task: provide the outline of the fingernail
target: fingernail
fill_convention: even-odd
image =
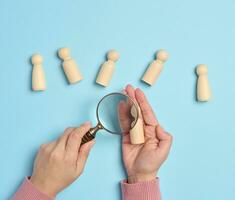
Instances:
[[[142,93],[144,92],[139,88],[136,88],[136,91],[138,91]]]
[[[132,85],[131,84],[127,84],[126,88],[131,87],[132,89]]]
[[[83,125],[91,125],[91,122],[90,121],[86,121]]]

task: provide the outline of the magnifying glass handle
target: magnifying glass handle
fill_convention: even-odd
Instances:
[[[97,126],[92,128],[83,136],[81,144],[82,145],[94,139],[96,135],[96,133],[98,130],[103,128],[102,125],[98,124]]]
[[[92,128],[83,136],[81,144],[82,145],[90,141],[95,138],[95,134],[90,133],[91,130],[92,132]]]

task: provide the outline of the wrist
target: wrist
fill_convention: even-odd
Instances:
[[[58,192],[53,191],[50,186],[49,186],[43,181],[41,181],[33,177],[32,177],[28,179],[30,180],[30,181],[35,187],[36,188],[41,192],[49,197],[54,198],[56,197],[57,193]]]
[[[142,182],[149,181],[156,179],[156,174],[136,174],[128,176],[128,180],[127,178],[128,183],[130,183],[130,184]]]

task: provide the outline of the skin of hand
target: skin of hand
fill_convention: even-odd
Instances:
[[[30,180],[34,186],[42,192],[50,197],[55,197],[58,193],[64,189],[79,177],[83,171],[90,151],[95,142],[94,140],[88,142],[81,146],[81,142],[82,138],[91,127],[90,122],[87,122],[76,128],[67,128],[59,139],[50,143],[41,145],[35,160],[34,165],[33,173]]]
[[[123,135],[122,142],[122,146],[123,160],[124,164],[128,177],[128,183],[133,183],[145,181],[149,181],[155,179],[158,171],[160,167],[167,158],[171,147],[172,141],[172,137],[169,133],[165,132],[163,128],[159,124],[155,115],[143,92],[139,89],[134,89],[131,85],[127,85],[124,91],[125,95],[126,94],[139,105],[141,112],[143,123],[144,125],[145,143],[136,145],[130,143],[130,138],[128,134]],[[126,111],[128,110],[128,103],[122,101],[119,106],[119,118],[121,126],[125,129],[125,127],[130,126],[131,120],[129,116]]]

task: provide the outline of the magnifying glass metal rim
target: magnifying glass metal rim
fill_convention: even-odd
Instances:
[[[136,120],[134,124],[131,126],[134,127],[136,125],[137,121],[138,117],[139,119],[139,114],[138,107],[137,103],[127,95],[120,92],[112,92],[114,93],[110,93],[102,97],[98,103],[96,109],[96,115],[98,122],[98,126],[99,124],[102,128],[103,129],[112,134],[116,134],[119,135],[123,132],[117,132],[111,131],[104,126],[101,122],[99,116],[99,111],[98,113],[99,107],[100,105],[103,100],[108,97],[114,95],[119,95],[127,97],[127,99],[130,99],[135,106],[137,110],[137,115]]]
[[[99,107],[102,101],[109,96],[114,95],[119,95],[127,97],[127,99],[130,99],[135,107],[137,110],[137,115],[135,123],[130,127],[133,128],[135,126],[138,120],[137,120],[139,117],[139,113],[138,104],[132,99],[127,95],[122,93],[117,92],[111,93],[110,93],[101,98],[97,105],[96,112],[96,116],[98,121],[97,125],[89,130],[83,137],[81,143],[81,145],[85,144],[85,143],[90,141],[95,138],[97,130],[103,129],[112,134],[117,134],[119,135],[124,133],[126,132],[115,132],[111,131],[103,126],[99,118],[99,112],[98,114]]]

